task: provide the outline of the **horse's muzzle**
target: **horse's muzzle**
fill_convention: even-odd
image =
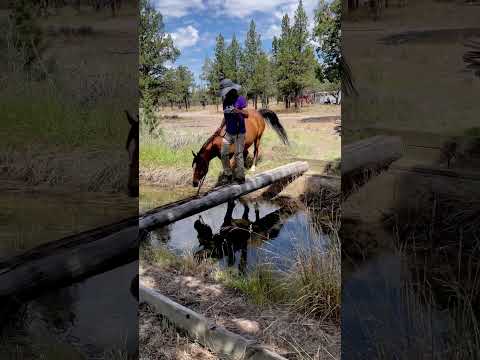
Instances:
[[[193,187],[198,187],[199,183],[197,180],[194,180],[192,183]]]

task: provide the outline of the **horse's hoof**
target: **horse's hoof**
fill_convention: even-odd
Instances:
[[[251,167],[249,170],[249,172],[253,172],[252,173],[256,171],[256,170],[255,166]]]

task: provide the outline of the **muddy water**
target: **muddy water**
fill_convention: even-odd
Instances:
[[[55,353],[58,358],[73,359],[102,359],[112,349],[133,354],[137,347],[137,306],[136,301],[130,293],[130,282],[138,271],[138,263],[132,263],[88,279],[74,285],[44,295],[28,304],[22,317],[4,329],[8,335],[23,333],[22,345],[26,342],[28,348],[35,349],[35,353]],[[65,201],[65,194],[58,194],[58,198],[52,193],[28,192],[17,186],[11,186],[7,188],[2,187],[0,202],[2,213],[0,217],[0,258],[7,258],[49,241],[57,240],[65,236],[115,222],[136,214],[138,204],[127,197],[96,194],[72,194],[69,201]],[[108,208],[107,204],[116,205]]]
[[[253,270],[258,263],[269,263],[281,270],[285,270],[291,267],[293,260],[299,251],[305,251],[314,246],[326,246],[329,240],[327,235],[315,231],[312,226],[312,221],[309,215],[305,210],[293,208],[277,202],[242,200],[235,201],[235,205],[229,209],[229,205],[225,203],[196,215],[192,216],[150,233],[149,240],[153,246],[165,246],[179,255],[188,254],[194,254],[200,257],[209,257],[215,259],[223,267],[235,267],[242,271]],[[144,210],[152,207],[154,201],[168,195],[157,189],[143,186],[141,198],[140,208]]]

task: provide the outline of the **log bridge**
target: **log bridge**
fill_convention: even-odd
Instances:
[[[244,184],[231,184],[216,188],[212,191],[199,197],[194,197],[160,207],[147,212],[140,216],[139,223],[139,229],[148,231],[155,228],[161,227],[212,208],[228,201],[235,199],[252,192],[256,191],[280,181],[288,179],[290,181],[308,171],[309,167],[308,163],[299,161],[282,166],[259,174],[251,178],[247,178]]]
[[[25,301],[36,297],[46,291],[66,286],[95,275],[138,260],[139,230],[143,232],[166,225],[216,206],[220,204],[282,181],[291,180],[304,174],[309,169],[308,162],[294,162],[259,174],[246,180],[245,184],[232,184],[217,188],[206,194],[154,209],[137,217],[54,241],[30,250],[22,254],[6,260],[0,260],[0,304],[7,300]],[[367,166],[371,167],[380,164],[386,166],[401,156],[401,142],[396,138],[379,136],[343,148],[342,173],[356,173]]]
[[[142,216],[132,218],[85,232],[47,243],[12,258],[0,261],[0,308],[2,303],[14,301],[21,302],[34,298],[46,291],[67,286],[84,279],[115,268],[128,263],[138,260],[139,230],[147,231],[154,227],[163,226],[180,219],[200,212],[230,200],[288,178],[292,179],[302,174],[308,170],[308,164],[304,162],[296,162],[256,175],[240,185],[234,184],[217,188],[203,196],[187,199],[182,202],[152,210]]]

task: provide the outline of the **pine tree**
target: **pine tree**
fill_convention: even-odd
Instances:
[[[206,58],[202,67],[201,79],[206,82],[207,86],[207,92],[210,98],[211,102],[217,104],[217,112],[218,110],[218,100],[217,93],[219,89],[219,80],[216,73],[215,68],[215,63],[210,58]]]
[[[225,42],[224,38],[222,34],[219,34],[216,38],[216,43],[214,51],[215,57],[214,63],[215,65],[215,70],[218,81],[219,81],[225,77],[225,71],[226,55]]]
[[[141,105],[144,111],[142,118],[146,123],[150,130],[154,128],[153,105],[158,101],[158,97],[163,96],[171,90],[173,85],[171,77],[167,76],[168,72],[166,65],[169,62],[173,62],[180,54],[179,50],[174,46],[171,36],[165,32],[162,15],[156,10],[150,0],[140,0],[139,40],[139,84],[141,92]]]
[[[341,0],[335,0],[329,4],[325,1],[321,0],[318,7],[315,12],[315,19],[314,36],[320,45],[316,50],[319,57],[322,61],[321,70],[317,72],[317,76],[320,81],[328,81],[334,83],[340,82],[341,78]]]
[[[283,97],[287,108],[290,106],[290,102],[293,96],[295,102],[295,106],[298,107],[297,97],[302,94],[303,90],[307,87],[312,85],[314,81],[315,68],[317,63],[314,56],[313,47],[309,44],[308,19],[301,0],[295,12],[293,25],[290,25],[290,19],[286,13],[282,20],[282,30],[280,38],[275,42],[274,59],[276,67],[275,71],[278,90]]]
[[[192,90],[194,86],[194,76],[192,72],[185,66],[181,65],[176,70],[176,94],[180,103],[181,101],[187,111],[189,107],[192,94]]]
[[[256,26],[253,20],[250,23],[249,29],[246,36],[244,48],[242,55],[242,60],[241,83],[245,90],[247,97],[253,99],[255,108],[257,107],[257,99],[259,92],[256,86],[256,71],[259,58],[262,53],[260,35],[256,31]]]
[[[284,100],[286,109],[289,107],[290,97],[292,90],[291,80],[292,74],[293,55],[290,21],[288,14],[285,14],[282,19],[281,34],[277,42],[276,67],[276,72],[277,87]]]
[[[297,98],[305,88],[313,84],[315,75],[316,62],[313,48],[309,43],[308,20],[303,4],[302,0],[300,0],[294,16],[294,23],[292,31],[294,55],[296,60],[294,64],[294,73],[296,76],[294,84],[295,107],[298,107]]]
[[[241,52],[242,50],[236,38],[234,33],[230,45],[226,48],[225,69],[225,77],[230,79],[238,84],[240,81],[240,70]]]

